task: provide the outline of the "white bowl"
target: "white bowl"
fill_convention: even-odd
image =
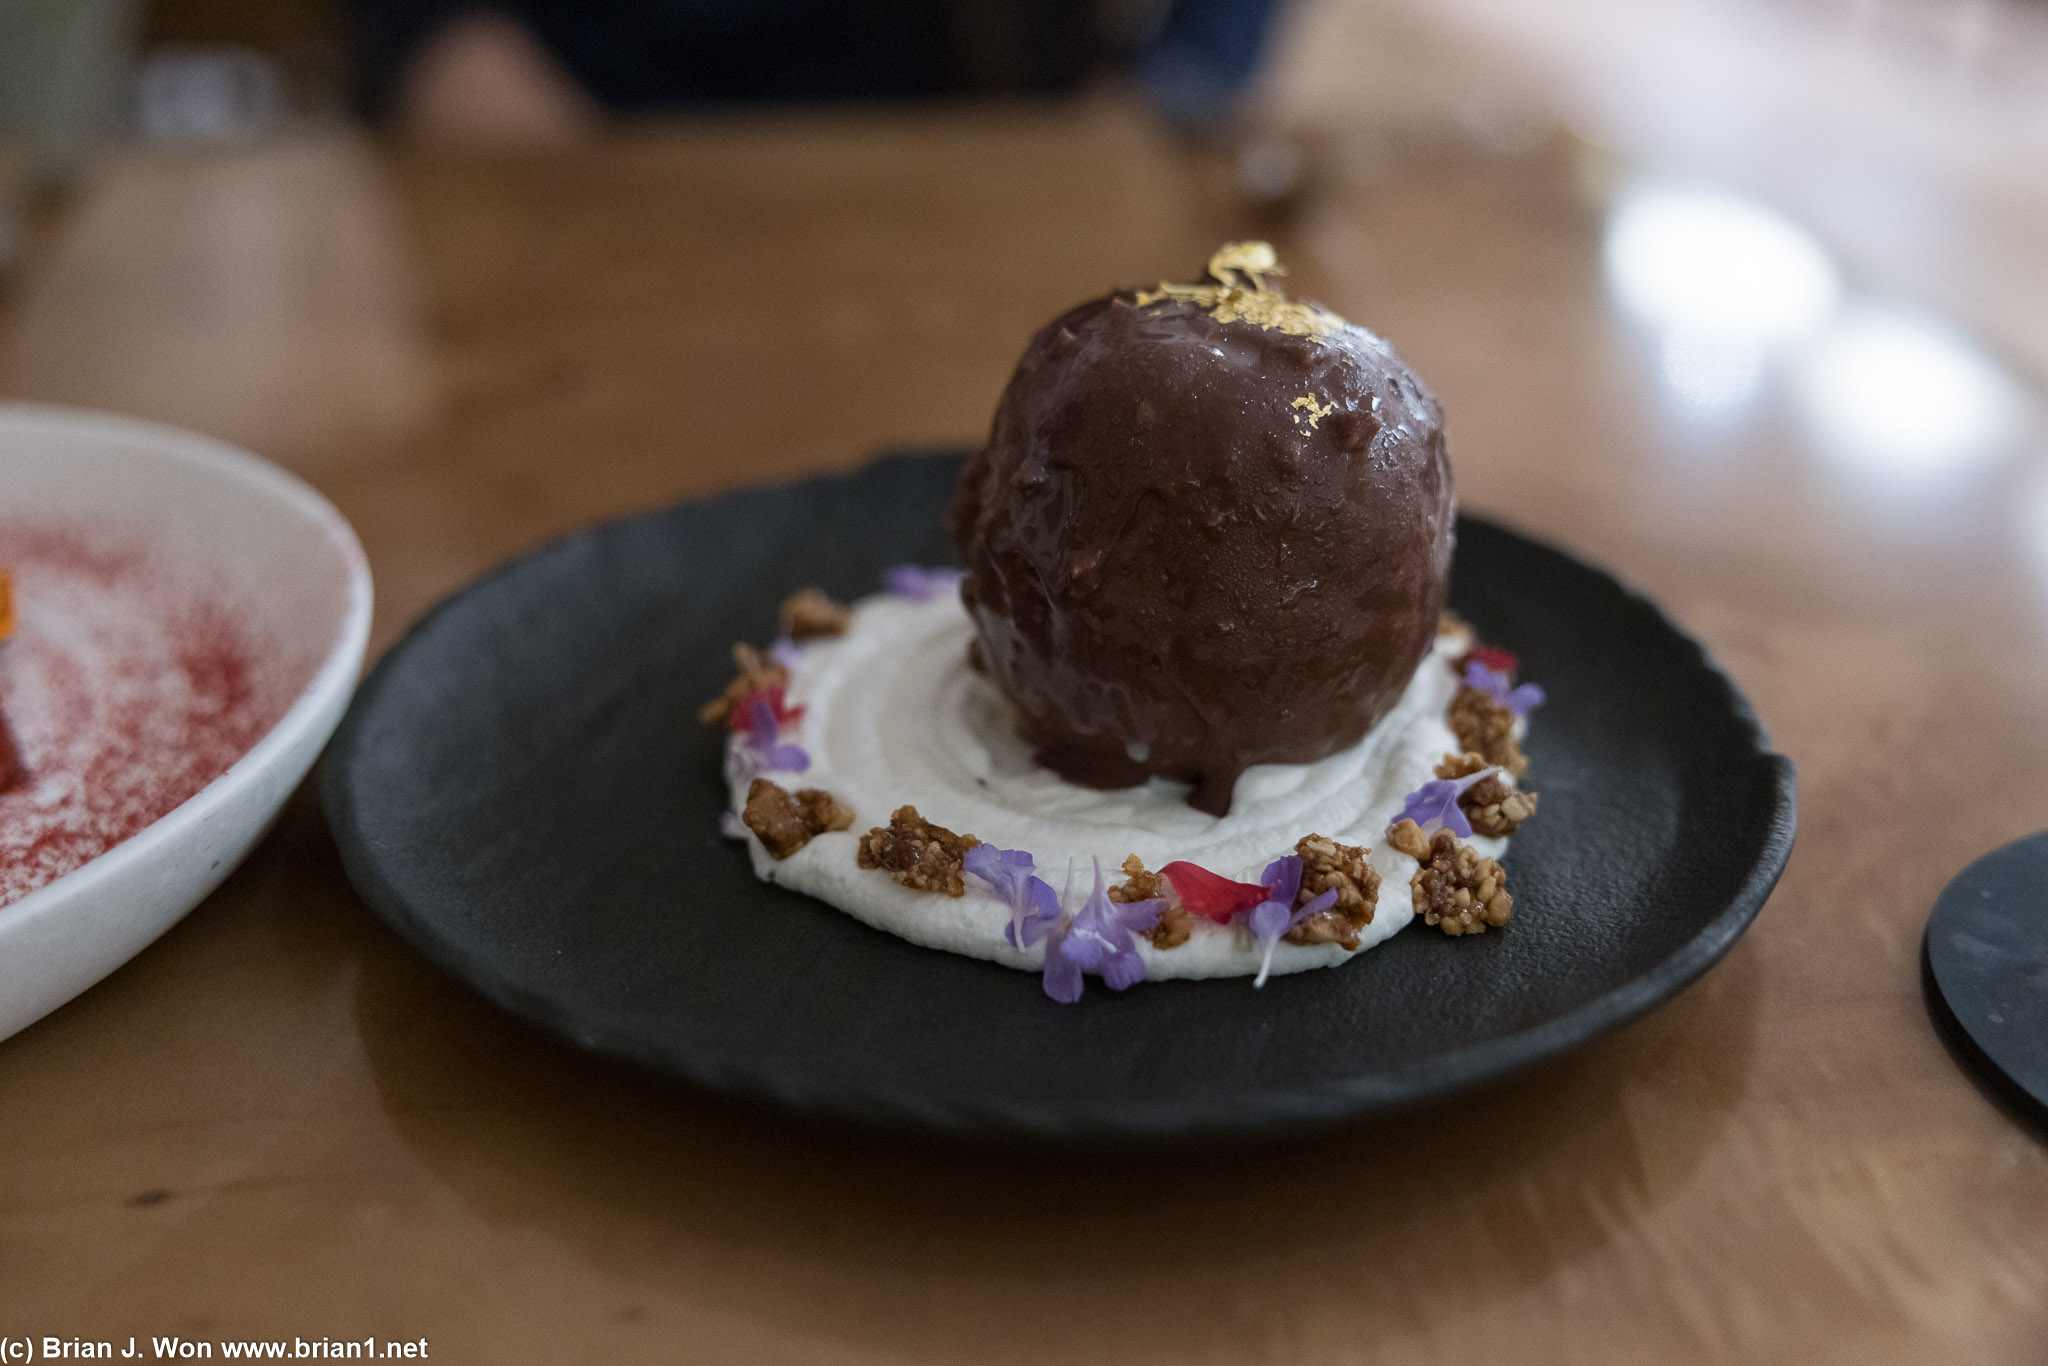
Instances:
[[[265,833],[336,727],[357,679],[371,621],[371,582],[361,546],[341,514],[308,485],[270,464],[211,439],[140,421],[39,405],[0,404],[0,518],[15,526],[87,524],[108,537],[148,548],[151,563],[168,565],[234,609],[234,630],[260,651],[269,695],[283,708],[281,718],[219,776],[132,836],[0,909],[0,1038],[20,1030],[99,981],[173,925],[227,877]],[[21,602],[24,630],[33,604]]]

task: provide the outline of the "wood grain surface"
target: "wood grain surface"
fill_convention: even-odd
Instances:
[[[1711,645],[1800,770],[1800,836],[1788,873],[1752,932],[1702,981],[1655,1015],[1538,1074],[1411,1118],[1275,1149],[1093,1159],[887,1143],[735,1108],[584,1057],[500,1014],[399,944],[353,897],[307,794],[225,887],[130,966],[0,1048],[0,1334],[270,1338],[429,1339],[432,1360],[658,1362],[2040,1362],[2048,1352],[2048,1148],[1955,1067],[1926,1020],[1917,967],[1920,930],[1939,888],[1972,857],[2048,822],[2048,471],[2037,426],[1973,465],[1909,477],[1815,441],[1774,380],[1749,410],[1694,416],[1665,392],[1652,339],[1618,312],[1600,278],[1601,207],[1581,148],[1431,156],[1366,180],[1332,182],[1280,223],[1248,218],[1219,168],[1108,101],[1057,109],[767,119],[634,129],[573,154],[395,152],[312,132],[212,156],[117,156],[46,228],[0,319],[7,392],[141,412],[227,435],[308,474],[358,526],[378,580],[377,648],[439,596],[511,553],[598,518],[734,486],[856,465],[881,445],[974,439],[1026,335],[1063,306],[1113,283],[1189,275],[1220,239],[1271,230],[1302,288],[1388,336],[1443,399],[1464,504],[1561,544],[1644,588]]]

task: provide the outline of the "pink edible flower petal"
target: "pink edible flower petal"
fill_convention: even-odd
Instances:
[[[1190,862],[1176,861],[1165,865],[1160,871],[1173,887],[1188,913],[1221,922],[1268,899],[1265,885],[1234,882]]]

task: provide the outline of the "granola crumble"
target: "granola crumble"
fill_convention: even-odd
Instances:
[[[1421,863],[1429,858],[1430,839],[1413,819],[1403,819],[1388,830],[1388,845]]]
[[[1449,708],[1447,722],[1464,751],[1478,753],[1488,764],[1499,766],[1518,779],[1526,773],[1527,762],[1515,735],[1516,714],[1485,690],[1469,686],[1460,687]]]
[[[1302,878],[1296,901],[1297,907],[1334,888],[1338,898],[1330,908],[1304,919],[1285,934],[1286,941],[1303,945],[1337,942],[1350,952],[1359,949],[1359,932],[1372,921],[1381,878],[1368,863],[1366,848],[1341,844],[1325,836],[1310,834],[1298,841],[1294,851],[1302,862]]]
[[[954,897],[964,896],[964,853],[982,841],[971,835],[960,835],[927,821],[914,806],[906,805],[893,812],[889,826],[873,828],[860,839],[856,860],[859,868],[887,870],[897,883],[913,890],[937,892]]]
[[[780,607],[780,624],[782,636],[799,641],[816,637],[845,635],[851,620],[850,610],[815,588],[804,588],[784,599]]]
[[[789,676],[787,670],[747,644],[735,643],[733,653],[736,675],[720,696],[705,704],[698,713],[699,720],[706,724],[721,724],[729,721],[737,704],[751,693],[773,687],[787,687]]]
[[[849,830],[854,820],[853,809],[824,790],[807,788],[798,790],[794,795],[799,810],[806,824],[815,833]]]
[[[1412,906],[1425,923],[1453,936],[1483,933],[1489,926],[1500,927],[1507,923],[1512,913],[1512,898],[1506,889],[1506,875],[1497,862],[1480,854],[1448,831],[1439,828],[1430,839],[1428,856],[1411,880]]]
[[[1173,897],[1170,885],[1161,874],[1146,870],[1141,859],[1134,854],[1127,856],[1122,865],[1126,881],[1109,889],[1107,895],[1112,902],[1125,903],[1156,899],[1162,902],[1163,908],[1159,919],[1145,935],[1155,947],[1164,950],[1174,948],[1186,942],[1191,934],[1193,918]]]
[[[792,794],[766,778],[756,778],[751,784],[741,818],[771,856],[779,860],[789,858],[819,833],[849,829],[854,812],[826,791],[805,788]]]
[[[1521,821],[1528,819],[1538,808],[1538,793],[1513,788],[1494,773],[1477,782],[1460,794],[1459,804],[1476,834],[1495,837],[1505,837],[1513,834]],[[1446,755],[1434,772],[1439,779],[1456,779],[1470,776],[1492,766],[1480,754],[1468,752],[1460,756]]]

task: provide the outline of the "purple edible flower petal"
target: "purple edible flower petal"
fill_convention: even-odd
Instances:
[[[1259,880],[1268,890],[1268,900],[1281,901],[1291,905],[1299,889],[1303,866],[1299,856],[1290,854],[1282,857],[1267,866]]]
[[[1460,789],[1456,780],[1434,779],[1407,795],[1403,808],[1390,824],[1396,824],[1405,819],[1413,820],[1427,834],[1440,826],[1463,838],[1469,838],[1472,832],[1469,822],[1458,803]]]
[[[1098,859],[1096,888],[1077,920],[1078,927],[1084,915],[1092,920],[1086,931],[1100,938],[1109,948],[1100,970],[1103,982],[1113,990],[1121,991],[1146,978],[1145,962],[1136,945],[1135,937],[1154,928],[1163,912],[1165,902],[1155,899],[1124,903],[1110,901],[1103,889]]]
[[[1078,1000],[1083,992],[1083,972],[1098,969],[1106,986],[1120,991],[1145,978],[1145,966],[1133,937],[1155,925],[1165,906],[1158,899],[1120,904],[1109,900],[1099,857],[1094,860],[1095,886],[1080,910],[1061,918],[1047,938],[1043,988],[1049,997],[1067,1004]]]
[[[1459,779],[1434,779],[1407,795],[1402,811],[1390,822],[1390,828],[1404,819],[1413,819],[1424,832],[1428,833],[1441,826],[1461,838],[1472,838],[1473,831],[1459,803],[1459,798],[1470,788],[1500,769],[1489,767]]]
[[[965,871],[985,883],[1011,910],[1011,920],[1004,933],[1009,943],[1021,949],[1039,942],[1059,919],[1059,898],[1050,885],[1034,875],[1035,863],[1028,851],[1002,850],[986,842],[968,848],[964,857]]]
[[[1056,937],[1047,941],[1046,955],[1041,987],[1048,997],[1063,1004],[1072,1004],[1079,1000],[1083,991],[1083,970],[1081,964],[1065,953],[1063,938]]]
[[[774,772],[804,773],[810,766],[810,758],[804,749],[794,744],[781,744],[752,735],[736,736],[728,761],[728,776],[738,783],[750,783],[755,778]]]
[[[779,637],[771,643],[766,652],[773,663],[785,669],[794,668],[804,655],[804,647],[787,636]]]
[[[806,751],[794,744],[779,744],[769,750],[765,763],[766,771],[804,772],[810,767],[810,760]]]
[[[887,570],[884,575],[885,588],[889,593],[919,601],[928,601],[955,590],[964,577],[963,571],[946,568],[929,568],[911,565],[902,565]]]
[[[810,767],[808,753],[797,745],[780,743],[780,724],[771,705],[757,697],[751,704],[749,713],[750,729],[734,735],[727,763],[728,778],[736,785],[750,783],[756,777],[773,771],[802,772]]]
[[[1269,865],[1259,879],[1269,893],[1266,900],[1239,914],[1238,922],[1262,949],[1261,968],[1254,981],[1255,988],[1262,987],[1270,972],[1271,961],[1280,938],[1304,919],[1333,905],[1338,894],[1333,888],[1296,909],[1293,904],[1298,892],[1302,874],[1302,861],[1297,855],[1286,855]]]
[[[1546,700],[1543,690],[1535,684],[1525,684],[1510,688],[1511,675],[1491,669],[1475,659],[1466,664],[1463,681],[1466,685],[1486,692],[1497,702],[1505,706],[1516,716],[1522,716]]]
[[[1146,971],[1144,960],[1133,942],[1127,937],[1124,946],[1112,953],[1101,969],[1101,975],[1105,984],[1113,990],[1122,991],[1134,984],[1145,979]]]
[[[748,705],[749,724],[748,737],[770,742],[779,735],[780,723],[772,704],[757,695]]]

